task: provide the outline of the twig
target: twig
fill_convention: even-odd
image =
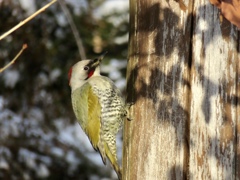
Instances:
[[[74,36],[77,44],[80,57],[82,60],[85,59],[86,59],[86,55],[80,35],[74,22],[73,21],[72,17],[64,1],[62,0],[58,0],[59,3],[63,11],[67,18],[69,23]]]
[[[14,27],[2,35],[0,36],[0,40],[1,40],[7,36],[20,27],[32,19],[39,14],[44,11],[50,6],[58,0],[53,0],[46,5],[30,16],[23,21],[22,21]]]
[[[14,64],[17,59],[27,47],[27,44],[23,44],[22,48],[19,52],[14,58],[12,61],[2,68],[0,69],[0,73],[7,69],[7,68],[13,64]]]

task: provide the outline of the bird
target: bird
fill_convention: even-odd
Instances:
[[[83,130],[88,137],[94,149],[100,153],[103,162],[106,166],[106,159],[108,158],[119,179],[122,179],[122,172],[121,168],[118,163],[116,145],[116,135],[121,128],[124,120],[127,116],[128,112],[128,109],[122,97],[120,90],[116,87],[111,79],[100,74],[100,65],[106,53],[105,53],[97,58],[93,59],[82,60],[73,65],[68,72],[69,84],[71,88],[71,97],[73,110],[77,120]]]

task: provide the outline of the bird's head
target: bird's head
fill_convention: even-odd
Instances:
[[[100,76],[100,64],[103,58],[106,53],[95,59],[81,60],[71,67],[68,73],[69,84],[71,87],[72,91],[80,87],[90,78],[94,76]]]

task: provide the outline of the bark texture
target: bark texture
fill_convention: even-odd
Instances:
[[[135,103],[131,109],[132,121],[125,121],[124,128],[123,171],[123,179],[129,180],[180,179],[240,179],[240,123],[239,116],[240,110],[239,106],[240,94],[240,77],[239,42],[237,28],[224,20],[220,22],[218,9],[211,5],[208,0],[186,1],[136,0],[130,0],[130,25],[129,58],[127,76],[127,88],[128,96],[127,101]]]

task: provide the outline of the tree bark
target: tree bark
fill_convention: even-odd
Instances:
[[[123,167],[123,179],[129,180],[164,179],[240,179],[240,109],[239,105],[240,95],[240,67],[239,44],[237,29],[225,20],[221,21],[218,9],[212,6],[208,0],[190,1],[130,0],[130,26],[129,59],[127,71],[127,101],[135,103],[130,110],[133,121],[125,121],[124,128]]]
[[[128,82],[127,87],[128,97],[128,101],[134,103],[132,110],[133,120],[125,123],[123,162],[123,179],[158,179],[185,179],[187,175],[188,155],[187,141],[188,133],[188,121],[189,112],[188,108],[189,80],[189,63],[191,44],[190,40],[191,26],[191,20],[190,11],[183,12],[179,7],[179,3],[174,1],[146,0],[130,0],[130,38],[129,59],[127,76]],[[191,7],[190,1],[188,6]]]
[[[190,146],[190,161],[189,163],[190,179],[236,179],[236,147],[237,143],[236,140],[237,134],[236,130],[239,111],[237,111],[238,102],[237,89],[237,67],[239,60],[237,49],[237,31],[228,21],[219,22],[219,16],[218,9],[209,4],[207,0],[195,1],[193,13],[197,15],[194,17],[193,32],[193,50],[191,74],[191,90],[190,137],[191,141]]]

